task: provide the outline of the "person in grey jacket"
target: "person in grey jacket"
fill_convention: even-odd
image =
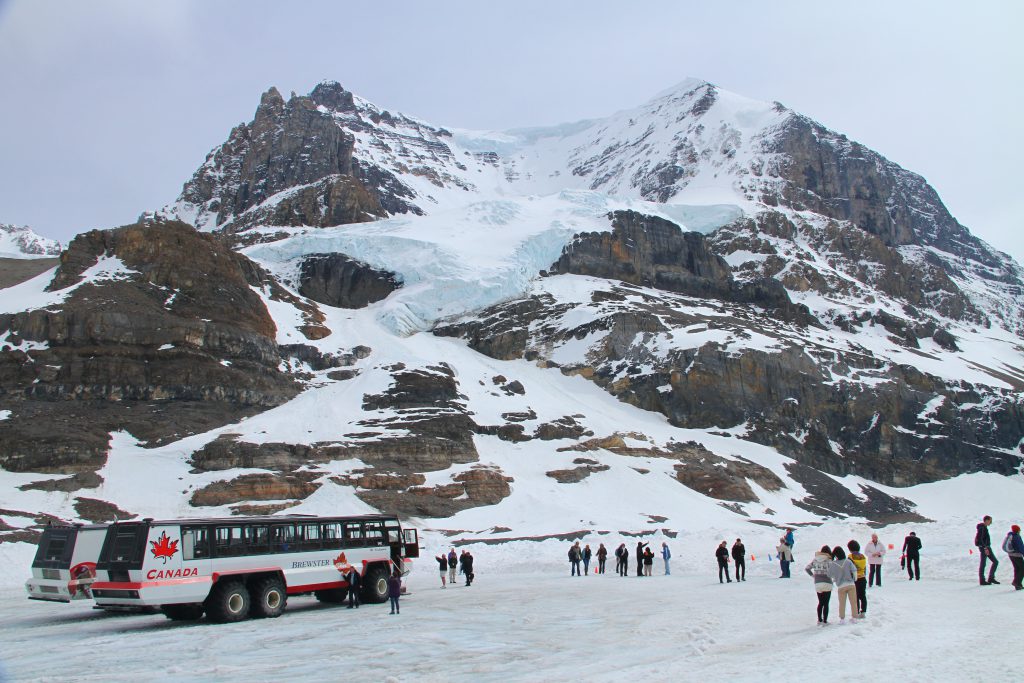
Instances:
[[[777,553],[780,564],[781,572],[780,578],[791,578],[790,571],[790,565],[793,560],[793,556],[790,548],[783,537],[777,547]]]
[[[806,573],[812,577],[818,598],[817,613],[819,625],[824,625],[828,623],[829,604],[833,585],[832,576],[834,572],[831,550],[828,546],[823,546],[821,550],[815,554],[814,558],[805,569]]]
[[[833,566],[833,572],[832,577],[835,582],[838,591],[840,624],[845,624],[845,606],[848,599],[851,609],[851,618],[861,618],[856,598],[856,566],[846,555],[845,551],[841,546],[837,546],[832,550]]]

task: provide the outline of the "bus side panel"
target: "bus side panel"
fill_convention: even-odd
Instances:
[[[211,588],[211,561],[209,557],[195,558],[195,550],[186,548],[181,527],[176,525],[153,526],[149,531],[144,563],[137,580],[141,583],[139,593],[141,603],[147,605],[180,604],[204,602]],[[191,559],[185,559],[186,553]]]

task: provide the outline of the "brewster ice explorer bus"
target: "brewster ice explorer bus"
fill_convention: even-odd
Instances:
[[[85,525],[84,524],[47,526],[42,533],[32,565],[32,577],[25,584],[29,599],[65,602],[81,599],[92,599],[91,586],[96,575],[96,567],[108,525]]]
[[[97,577],[91,588],[98,606],[158,606],[167,617],[176,620],[196,620],[205,615],[214,622],[233,622],[252,617],[277,617],[284,611],[289,596],[313,593],[322,602],[343,602],[350,587],[345,577],[353,567],[361,577],[362,599],[367,602],[387,601],[387,579],[395,567],[408,574],[412,558],[418,557],[418,537],[415,529],[403,529],[396,517],[374,515],[340,517],[276,516],[121,522],[109,525],[97,565]]]

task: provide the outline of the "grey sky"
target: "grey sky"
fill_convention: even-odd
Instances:
[[[1024,262],[1024,194],[1018,190],[1017,168],[1024,151],[1020,121],[1024,103],[1024,42],[1019,38],[1024,2],[976,3],[925,1],[836,3],[808,2],[534,2],[392,2],[387,3],[115,0],[100,1],[0,0],[0,222],[28,224],[44,235],[65,240],[78,231],[132,222],[139,213],[171,202],[211,148],[224,141],[231,127],[252,117],[262,91],[271,85],[306,94],[319,80],[332,79],[373,102],[444,126],[491,129],[550,124],[600,116],[637,105],[688,76],[703,78],[742,95],[781,102],[865,144],[930,180],[954,215],[984,240]]]

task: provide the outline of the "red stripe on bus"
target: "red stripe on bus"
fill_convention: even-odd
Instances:
[[[210,577],[202,576],[177,579],[170,579],[157,581],[137,582],[102,582],[94,581],[91,585],[92,590],[103,590],[107,589],[124,590],[137,590],[145,588],[192,583],[209,582],[211,581]]]
[[[347,587],[348,583],[344,581],[340,581],[338,582],[331,582],[312,584],[289,586],[287,588],[288,595],[323,590],[327,590]]]

